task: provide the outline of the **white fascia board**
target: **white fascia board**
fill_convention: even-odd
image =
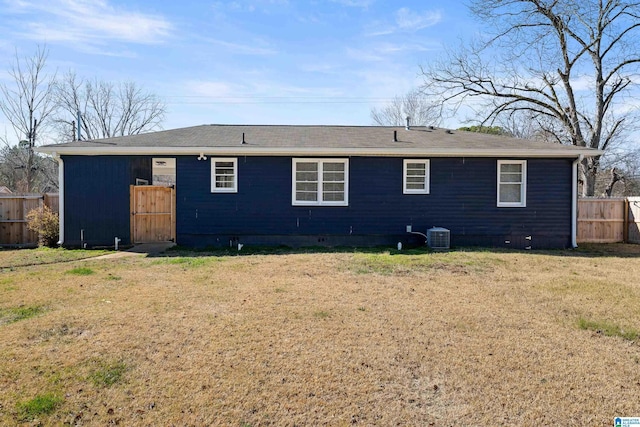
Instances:
[[[525,158],[540,157],[573,158],[582,155],[586,157],[596,156],[604,154],[602,150],[584,149],[495,149],[435,148],[431,149],[409,148],[343,148],[271,147],[267,148],[246,146],[232,147],[168,147],[164,146],[154,147],[76,147],[51,146],[47,147],[37,147],[36,151],[49,154],[94,156],[101,155],[150,155],[155,156],[200,155],[198,154],[221,156],[379,156],[402,157],[414,156],[437,157],[504,157]]]

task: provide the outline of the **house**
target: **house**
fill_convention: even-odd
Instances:
[[[575,246],[578,161],[584,156],[600,155],[600,151],[571,146],[522,140],[500,136],[427,127],[217,125],[205,125],[130,136],[43,146],[39,151],[53,155],[59,161],[61,245],[70,246],[112,246],[117,238],[122,246],[143,241],[174,240],[180,245],[192,247],[244,245],[331,246],[358,246],[424,244],[423,234],[433,226],[449,229],[452,246],[476,245],[522,248],[563,248]],[[175,188],[141,186],[153,183],[153,176],[174,173]],[[167,194],[156,199],[148,195],[155,187]]]

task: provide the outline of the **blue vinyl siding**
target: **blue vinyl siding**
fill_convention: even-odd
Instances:
[[[403,194],[403,158],[349,157],[349,206],[292,206],[292,157],[237,157],[238,173],[238,193],[211,193],[211,157],[200,162],[196,156],[176,156],[177,243],[186,246],[227,246],[231,243],[283,245],[346,245],[421,244],[425,239],[405,233],[407,225],[422,233],[435,226],[451,229],[451,243],[458,246],[469,245],[546,248],[570,246],[571,240],[572,159],[527,159],[527,206],[523,208],[500,208],[496,207],[497,175],[497,158],[430,158],[430,194]],[[80,230],[84,230],[85,242],[90,246],[112,245],[115,236],[122,238],[122,244],[131,244],[129,186],[138,178],[151,180],[151,156],[64,156],[65,178],[65,245],[80,246]]]
[[[63,156],[65,191],[64,197],[65,221],[65,246],[81,246],[81,230],[84,230],[84,241],[89,247],[113,245],[115,236],[121,238],[123,244],[130,244],[130,214],[129,185],[134,184],[137,177],[151,181],[151,157],[97,156]]]
[[[497,208],[496,203],[497,179],[497,158],[431,158],[431,193],[426,195],[405,195],[402,190],[403,158],[355,157],[349,158],[349,207],[325,207],[291,206],[291,157],[238,157],[238,194],[211,194],[210,189],[210,161],[198,161],[195,156],[177,158],[177,242],[189,246],[226,245],[238,241],[245,243],[320,244],[379,244],[395,242],[415,243],[420,238],[405,233],[406,225],[412,225],[414,231],[424,232],[434,226],[450,228],[454,245],[474,245],[525,247],[566,247],[570,245],[571,205],[571,159],[527,159],[527,208]],[[532,236],[531,241],[524,240],[526,236]]]

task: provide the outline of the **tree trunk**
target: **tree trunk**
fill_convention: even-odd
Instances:
[[[581,163],[582,187],[582,197],[592,197],[595,195],[595,191],[597,172],[597,165],[594,165],[590,158],[584,158]]]
[[[624,183],[625,181],[625,177],[616,170],[616,168],[612,168],[610,174],[610,178],[609,182],[605,188],[604,192],[604,196],[609,197],[611,197],[613,192],[614,185],[619,181]]]

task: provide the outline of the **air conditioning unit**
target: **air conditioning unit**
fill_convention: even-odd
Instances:
[[[427,244],[430,248],[435,249],[450,249],[450,230],[440,227],[433,227],[427,231]]]

